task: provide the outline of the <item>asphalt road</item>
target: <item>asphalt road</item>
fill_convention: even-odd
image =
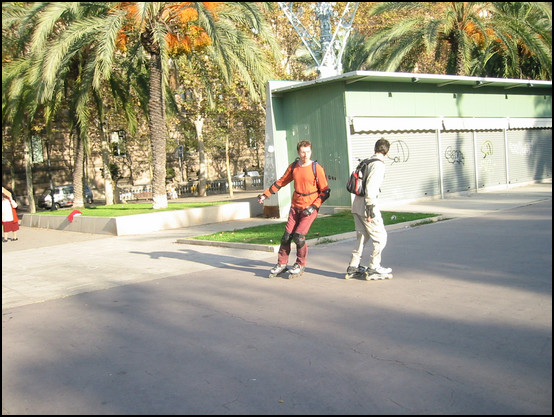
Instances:
[[[351,239],[311,247],[307,271],[299,280],[267,279],[267,272],[277,259],[275,254],[235,249],[175,244],[179,230],[145,236],[96,238],[30,249],[3,251],[2,258],[3,301],[2,320],[2,414],[478,414],[552,414],[552,183],[420,205],[423,209],[452,213],[452,219],[414,228],[392,229],[382,262],[393,269],[393,281],[347,281],[342,278],[355,242]]]

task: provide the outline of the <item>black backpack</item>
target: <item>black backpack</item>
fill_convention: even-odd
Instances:
[[[384,162],[376,158],[371,159],[365,159],[360,162],[356,168],[352,173],[346,185],[346,188],[349,192],[359,196],[365,196],[365,186],[367,178],[368,169],[368,165],[373,162],[377,161]]]

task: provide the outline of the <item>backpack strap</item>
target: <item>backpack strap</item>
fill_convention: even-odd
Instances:
[[[379,161],[384,163],[385,162],[378,158],[374,158],[370,159],[365,159],[361,161],[360,161],[359,165],[363,164],[361,163],[366,163],[368,164],[374,162]]]
[[[319,183],[317,175],[316,164],[317,166],[317,161],[312,161],[312,167],[316,183],[319,190]]]
[[[299,160],[298,158],[296,159],[295,159],[291,165],[291,171],[294,170]]]
[[[367,159],[362,160],[359,162],[357,167],[356,168],[357,171],[361,169],[363,165],[369,166],[369,164],[374,162],[379,161],[383,163],[386,163],[380,159],[376,158],[369,159],[365,158]]]

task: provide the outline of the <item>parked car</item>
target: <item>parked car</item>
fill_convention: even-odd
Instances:
[[[243,172],[241,172],[234,176],[234,178],[238,179],[246,177],[259,177],[260,175],[261,174],[257,171],[248,171],[247,173]]]
[[[74,204],[74,189],[72,184],[65,184],[67,185],[54,186],[54,200],[56,208],[70,207]],[[40,208],[51,208],[52,206],[51,189],[47,189],[44,193],[39,200],[38,204]],[[89,186],[85,185],[84,193],[85,195],[85,203],[89,204],[93,203],[93,195],[91,190]]]

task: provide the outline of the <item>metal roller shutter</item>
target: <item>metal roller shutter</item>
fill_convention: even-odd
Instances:
[[[440,139],[441,143],[443,178],[443,185],[444,193],[452,193],[465,191],[476,188],[475,177],[475,163],[473,137],[473,132],[467,131],[447,131],[441,133]]]
[[[476,158],[478,162],[478,188],[492,187],[506,184],[506,163],[504,137],[504,131],[478,131],[476,134]]]
[[[380,198],[384,200],[392,200],[415,199],[440,194],[438,153],[436,133],[432,131],[426,132],[395,132],[360,134],[351,135],[350,166],[354,169],[360,160],[372,156],[375,143],[378,139],[384,137],[392,144],[386,159],[387,167],[384,182],[381,188]]]
[[[509,181],[511,184],[524,182],[552,177],[552,129],[520,129],[508,131],[508,149]]]

